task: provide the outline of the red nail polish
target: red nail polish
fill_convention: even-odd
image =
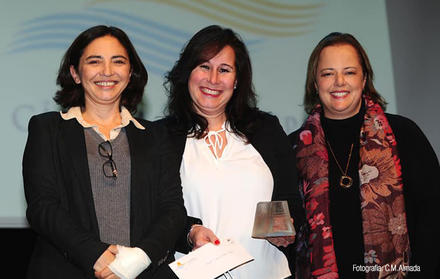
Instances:
[[[217,239],[217,241],[216,239],[214,243],[216,244],[214,245],[219,245],[220,243],[221,242]]]

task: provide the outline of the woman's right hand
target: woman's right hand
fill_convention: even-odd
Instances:
[[[216,235],[210,229],[205,227],[201,225],[193,225],[193,226],[190,231],[188,237],[190,241],[193,246],[193,250],[197,249],[206,244],[210,242],[216,245],[220,245],[220,241]]]
[[[115,257],[118,252],[116,245],[110,245],[97,260],[94,265],[95,277],[98,278],[113,278],[108,276],[113,274],[113,272],[107,267],[111,264],[110,263],[114,261]]]

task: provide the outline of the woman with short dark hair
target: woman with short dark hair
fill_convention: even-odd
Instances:
[[[147,72],[126,34],[116,27],[96,26],[84,31],[76,38],[65,54],[60,67],[57,83],[61,88],[53,99],[65,109],[60,112],[49,112],[33,116],[29,122],[29,132],[23,159],[23,174],[25,194],[28,207],[26,212],[29,223],[38,236],[28,271],[28,278],[174,278],[166,263],[173,261],[172,249],[185,224],[186,214],[183,203],[178,171],[180,161],[175,150],[169,143],[166,131],[154,124],[131,115],[142,98],[144,87],[147,81]]]
[[[122,93],[120,105],[124,106],[131,112],[135,112],[137,105],[141,102],[145,86],[148,80],[148,74],[143,64],[134,47],[126,34],[120,29],[116,27],[99,25],[89,29],[87,32],[82,32],[74,41],[65,54],[61,63],[57,79],[57,84],[61,87],[54,98],[57,103],[65,109],[77,106],[85,106],[84,95],[84,90],[83,86],[72,79],[71,70],[72,66],[77,72],[80,61],[80,59],[83,54],[84,50],[91,42],[97,38],[105,36],[110,36],[116,38],[122,46],[126,49],[130,63],[130,81]]]

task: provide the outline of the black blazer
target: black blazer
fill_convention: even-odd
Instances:
[[[63,120],[58,112],[50,112],[32,117],[29,123],[29,132],[23,159],[23,173],[25,194],[28,206],[26,214],[31,227],[38,235],[28,272],[28,278],[94,278],[93,265],[109,244],[100,241],[98,225],[94,207],[83,128],[75,119]],[[177,237],[181,234],[185,224],[186,212],[183,203],[179,172],[180,159],[168,140],[164,129],[157,125],[144,120],[137,119],[147,130],[137,129],[131,122],[126,128],[131,157],[130,246],[142,248],[153,262],[138,278],[171,278],[167,265],[173,258],[173,249]]]
[[[260,154],[272,173],[274,184],[272,200],[287,200],[288,202],[291,215],[294,220],[295,229],[299,232],[299,228],[305,221],[305,214],[302,203],[297,182],[297,175],[295,163],[295,157],[287,137],[276,116],[271,115],[267,113],[260,112],[256,120],[255,125],[254,134],[248,136],[248,139],[253,146]],[[174,144],[178,151],[180,157],[182,157],[187,138],[187,134],[182,134],[170,136],[173,140]],[[179,240],[177,250],[188,253],[189,247],[186,246],[186,233]],[[294,256],[293,249],[281,249],[280,250],[287,254],[291,267],[293,266]],[[169,118],[158,121],[166,123],[172,133],[178,129]],[[187,231],[190,227],[192,218],[188,218]]]

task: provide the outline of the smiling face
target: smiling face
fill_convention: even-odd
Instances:
[[[195,109],[197,113],[207,118],[218,117],[225,118],[222,120],[226,120],[225,109],[228,102],[231,98],[234,90],[236,76],[235,57],[235,53],[231,46],[225,46],[219,53],[207,61],[195,67],[192,71],[188,81],[188,88]]]
[[[126,50],[118,40],[114,37],[107,35],[94,40],[85,48],[78,65],[78,71],[71,65],[70,70],[71,74],[75,82],[82,85],[84,89],[86,107],[97,105],[119,105],[122,93],[129,83],[131,74],[129,57]]]
[[[348,44],[328,46],[323,49],[320,54],[316,74],[316,87],[326,117],[332,119],[346,119],[358,113],[360,109],[362,100],[362,92],[365,85],[365,79],[358,55],[354,47]]]

